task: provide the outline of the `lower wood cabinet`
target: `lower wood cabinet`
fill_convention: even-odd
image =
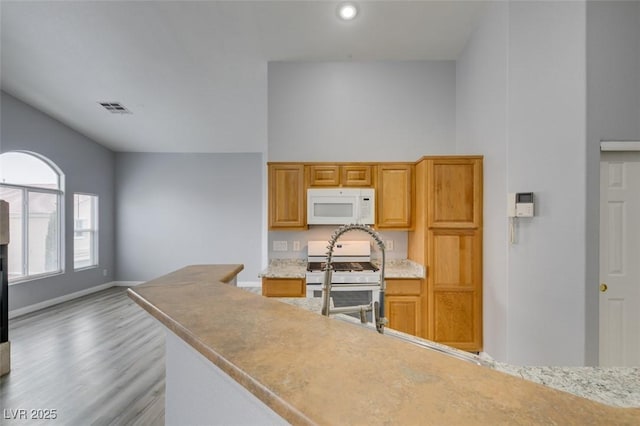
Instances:
[[[392,329],[420,337],[425,337],[424,319],[425,315],[423,298],[424,298],[423,286],[424,282],[422,279],[386,279],[385,306],[385,316],[389,322],[387,326]]]
[[[468,229],[435,229],[428,232],[428,264],[429,268],[428,287],[429,328],[427,335],[429,339],[464,350],[477,352],[482,350],[482,234],[480,230]]]
[[[262,295],[268,297],[306,297],[306,283],[304,278],[262,278]]]

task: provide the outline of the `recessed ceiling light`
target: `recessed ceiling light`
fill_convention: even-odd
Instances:
[[[338,7],[337,12],[339,17],[344,20],[347,21],[354,19],[358,13],[358,9],[355,3],[350,2],[341,3]]]

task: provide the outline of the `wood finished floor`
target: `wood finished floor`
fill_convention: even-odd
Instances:
[[[109,289],[10,320],[9,339],[11,343],[11,373],[0,379],[0,425],[38,424],[32,420],[13,420],[9,410],[57,409],[57,419],[40,422],[50,425],[164,425],[165,363],[164,331],[158,323],[126,296],[126,288],[115,287]]]

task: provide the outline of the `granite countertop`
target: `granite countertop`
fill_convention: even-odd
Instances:
[[[259,277],[264,278],[305,278],[307,263],[306,259],[272,259],[266,269],[259,274]]]
[[[306,269],[307,263],[305,259],[272,259],[266,269],[259,274],[259,277],[272,278],[305,278]],[[424,278],[424,267],[416,262],[406,259],[387,259],[385,269],[385,278]],[[371,262],[380,267],[380,260],[374,260]]]
[[[639,424],[640,409],[618,408],[585,399],[491,369],[466,362],[342,321],[326,317],[222,283],[231,280],[242,265],[200,265],[187,267],[129,290],[130,297],[182,339],[290,423],[297,424],[627,424]]]
[[[497,370],[560,390],[613,406],[622,407],[640,407],[640,367],[568,367],[546,366],[514,366],[507,364],[493,361],[493,367]],[[640,417],[637,423],[640,424]]]
[[[424,267],[418,263],[408,259],[387,259],[385,266],[385,278],[425,278]],[[379,267],[381,262],[378,260],[373,260],[372,263]]]

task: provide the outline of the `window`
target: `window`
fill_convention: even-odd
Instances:
[[[98,266],[98,197],[94,195],[76,193],[74,196],[74,269],[80,269]]]
[[[0,198],[9,203],[10,236],[8,274],[10,283],[50,275],[62,272],[62,238],[62,202],[63,196],[62,187],[63,175],[55,165],[43,157],[28,152],[8,152],[0,154]]]

